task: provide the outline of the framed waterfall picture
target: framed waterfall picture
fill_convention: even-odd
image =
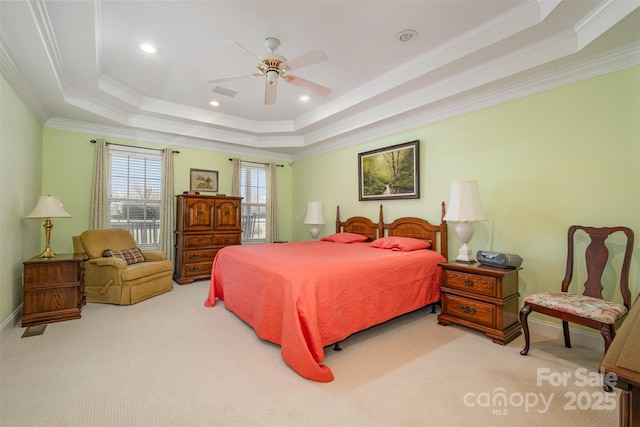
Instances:
[[[374,200],[405,199],[419,198],[419,140],[408,142],[358,154],[359,190],[359,201]]]

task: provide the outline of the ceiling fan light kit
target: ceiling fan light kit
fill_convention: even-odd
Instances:
[[[208,80],[208,83],[215,84],[223,81],[227,81],[250,77],[265,76],[265,105],[270,105],[275,103],[276,97],[276,85],[279,77],[289,83],[309,90],[314,93],[324,97],[329,95],[331,90],[321,85],[299,77],[287,74],[290,70],[297,69],[324,61],[328,58],[322,51],[318,50],[312,51],[298,57],[290,61],[285,57],[275,52],[281,44],[277,38],[269,37],[264,40],[268,52],[258,57],[237,43],[229,41],[223,42],[229,47],[245,55],[250,55],[254,61],[257,60],[256,66],[258,73],[236,76],[224,77],[216,79]]]

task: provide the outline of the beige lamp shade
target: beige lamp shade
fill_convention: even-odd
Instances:
[[[33,211],[24,218],[33,219],[56,218],[70,218],[71,216],[63,207],[62,203],[59,196],[40,196],[37,204]]]
[[[26,216],[27,219],[46,219],[44,224],[46,239],[46,246],[43,252],[39,256],[44,259],[54,258],[57,255],[50,249],[50,237],[53,226],[50,218],[69,218],[72,216],[64,209],[59,196],[40,196],[37,204],[33,211]]]

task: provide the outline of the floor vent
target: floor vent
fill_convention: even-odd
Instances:
[[[25,331],[22,336],[22,338],[34,336],[43,335],[47,326],[48,325],[45,324],[41,325],[29,326]]]

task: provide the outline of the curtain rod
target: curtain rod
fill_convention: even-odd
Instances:
[[[144,147],[137,147],[121,144],[117,144],[109,142],[106,143],[109,145],[113,145],[127,147],[138,148],[142,148],[150,150],[159,151],[164,151],[161,149],[150,148]],[[178,154],[181,152],[179,151],[174,150],[173,152],[174,154]],[[91,143],[97,143],[97,141],[95,140],[90,140]]]
[[[246,161],[242,160],[243,162],[256,164],[265,165],[269,165],[269,163],[259,162],[250,161]],[[276,164],[277,167],[284,167],[284,165],[280,164]],[[230,158],[227,160],[232,161],[233,161],[233,158]]]

